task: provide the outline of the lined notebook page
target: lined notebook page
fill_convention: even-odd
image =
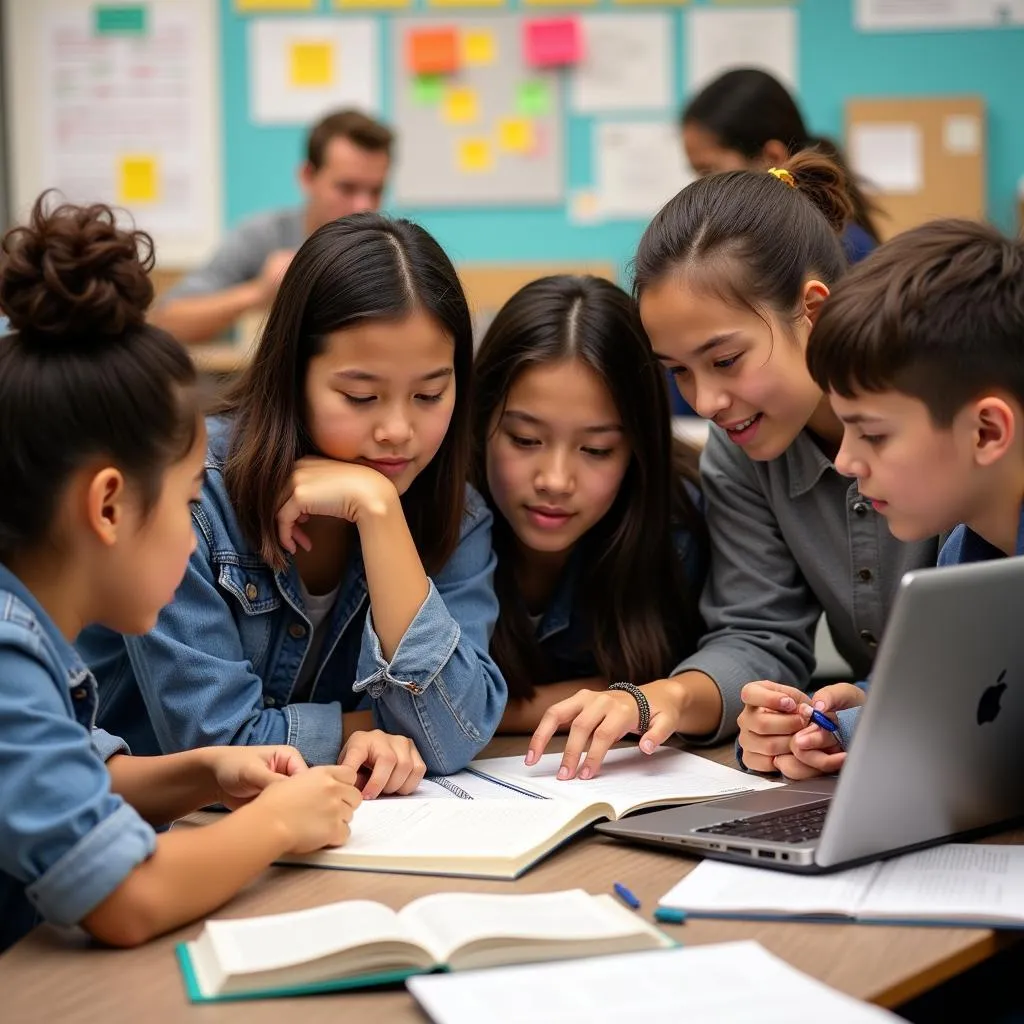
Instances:
[[[585,802],[601,801],[610,803],[620,816],[631,807],[648,801],[682,799],[704,799],[752,790],[775,788],[779,783],[721,765],[701,756],[667,747],[661,748],[649,756],[633,748],[625,747],[609,751],[596,778],[585,780],[560,781],[555,777],[563,756],[558,753],[544,754],[536,765],[527,767],[521,756],[480,760],[472,763],[471,768],[550,798]]]
[[[752,942],[738,942],[528,966],[519,966],[410,978],[406,986],[436,1024],[588,1024],[635,1021],[685,1021],[689,1024],[792,1024],[878,1024],[900,1020],[895,1015],[846,996],[805,975]]]
[[[708,860],[703,860],[659,901],[662,906],[692,912],[724,913],[807,914],[825,913],[855,915],[879,868],[876,864],[827,875],[805,876]]]

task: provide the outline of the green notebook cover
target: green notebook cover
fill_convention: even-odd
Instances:
[[[250,991],[217,996],[205,996],[200,990],[186,942],[176,945],[176,954],[190,1002],[195,1003],[230,1002],[257,999],[310,995],[397,984],[412,976],[436,972],[414,968],[391,971],[282,988],[255,989]]]

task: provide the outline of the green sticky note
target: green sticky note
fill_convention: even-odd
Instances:
[[[550,88],[546,82],[541,80],[528,80],[520,84],[517,90],[516,109],[520,115],[528,117],[538,117],[547,115],[551,108],[551,99]]]
[[[420,106],[438,106],[443,98],[444,86],[443,76],[433,74],[414,75],[413,82],[413,101]]]
[[[145,6],[96,6],[95,11],[95,30],[98,35],[124,34],[131,35],[144,35],[146,31],[146,16],[147,12]]]

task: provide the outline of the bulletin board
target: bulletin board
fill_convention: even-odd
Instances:
[[[70,202],[104,201],[126,212],[124,218],[153,235],[162,265],[192,266],[206,255],[220,236],[221,218],[220,137],[220,87],[217,0],[4,0],[4,62],[11,158],[11,194],[14,218],[22,219],[43,187],[54,187]]]
[[[850,99],[846,105],[846,146],[852,165],[868,183],[882,179],[873,194],[883,214],[877,222],[884,239],[937,217],[985,218],[986,212],[986,149],[985,102],[978,96],[956,97],[871,99]]]
[[[483,16],[475,18],[435,19],[395,18],[392,30],[394,80],[394,122],[403,153],[415,154],[415,159],[399,159],[394,182],[395,199],[402,205],[453,207],[505,204],[556,204],[564,199],[563,158],[563,114],[560,76],[555,70],[529,68],[523,56],[523,19],[518,16]],[[409,68],[409,49],[422,32],[454,30],[457,41],[459,69],[452,74],[416,74]]]

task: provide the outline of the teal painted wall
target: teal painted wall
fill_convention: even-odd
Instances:
[[[978,94],[985,99],[988,117],[988,210],[990,218],[1008,232],[1015,227],[1017,181],[1024,176],[1024,28],[921,33],[861,34],[852,27],[852,0],[794,0],[799,17],[799,98],[811,131],[836,137],[842,132],[843,104],[847,96]],[[498,209],[486,207],[443,210],[389,207],[389,211],[416,219],[433,233],[456,261],[603,260],[624,268],[644,227],[643,221],[621,221],[584,227],[570,225],[565,207]],[[254,126],[248,113],[246,16],[234,13],[232,0],[220,0],[223,83],[225,216],[228,225],[255,211],[300,201],[295,176],[304,140],[304,128]],[[566,190],[591,186],[591,117],[566,114]],[[671,6],[676,55],[675,84],[679,107],[685,95],[685,7]],[[390,14],[376,15],[381,31],[384,119],[391,108]],[[603,0],[580,10],[584,13],[602,9],[630,10]],[[413,0],[415,9],[442,19],[446,12],[426,10],[423,0]],[[329,0],[319,0],[319,14],[329,13]],[[467,16],[487,15],[479,9],[461,12]],[[521,0],[509,0],[509,9],[518,9]],[[708,0],[691,0],[690,6],[713,3]]]

